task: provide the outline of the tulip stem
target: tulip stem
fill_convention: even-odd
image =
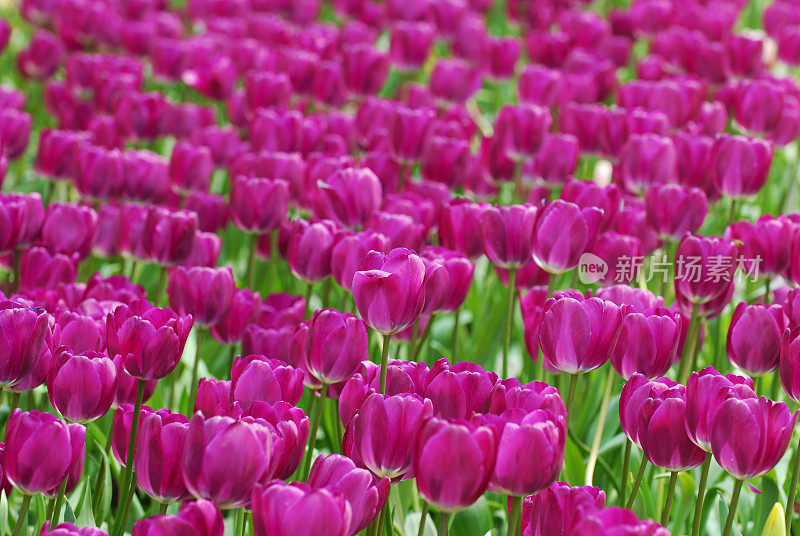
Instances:
[[[587,464],[585,476],[586,486],[592,486],[593,475],[598,457],[609,404],[610,400],[614,377],[614,368],[609,364],[605,382],[603,398],[601,404],[590,454]]]
[[[9,405],[9,411],[8,416],[5,422],[4,422],[2,430],[0,430],[1,435],[0,437],[4,437],[11,415],[18,407],[21,394],[18,392],[13,392],[11,398]]]
[[[309,436],[307,449],[302,476],[303,481],[307,480],[310,472],[311,462],[313,455],[313,451],[316,441],[316,437],[319,426],[324,405],[329,387],[329,383],[323,383],[318,399],[315,402],[315,407]]]
[[[794,511],[794,505],[798,480],[800,476],[800,441],[799,439],[797,448],[795,452],[793,470],[787,497],[787,502],[785,512],[785,525],[787,534],[792,534],[791,527]]]
[[[419,357],[421,351],[425,343],[429,337],[431,331],[431,327],[436,317],[435,314],[431,314],[425,327],[420,336],[414,345],[411,357],[411,361],[417,361]]]
[[[203,330],[199,328],[196,330],[195,355],[192,370],[192,377],[189,396],[192,401],[193,414],[196,408],[196,404],[198,385],[198,376],[199,364],[201,360],[201,346],[203,339]]]
[[[114,533],[115,536],[120,536],[123,532],[130,511],[132,498],[135,491],[135,483],[133,480],[133,466],[136,442],[139,428],[140,414],[144,396],[145,380],[139,379],[137,387],[137,395],[133,413],[125,467],[124,484],[120,489],[124,494],[123,499],[125,502],[121,511],[118,517]]]
[[[695,303],[692,309],[691,316],[683,351],[681,358],[681,362],[679,378],[680,383],[685,384],[692,370],[695,363],[697,342],[699,334],[700,324],[699,305]]]
[[[678,472],[676,471],[671,471],[670,476],[666,499],[662,512],[661,519],[661,526],[667,527],[669,520],[671,511],[675,488],[677,482]]]
[[[246,276],[247,286],[248,288],[253,289],[255,280],[255,269],[256,255],[259,235],[256,233],[249,233],[249,243],[248,260]]]
[[[234,536],[238,536],[242,533],[242,529],[244,525],[245,515],[245,508],[241,508],[237,510],[236,516],[234,532]]]
[[[160,266],[160,272],[155,294],[152,301],[160,305],[163,305],[162,299],[166,285],[167,279],[167,270],[166,266]]]
[[[313,283],[309,282],[307,285],[306,289],[304,306],[303,317],[304,320],[308,320],[309,306],[309,302],[311,298],[313,289]]]
[[[722,535],[723,536],[729,536],[731,531],[737,508],[741,489],[744,482],[745,481],[737,479],[734,486],[730,502],[729,511],[724,529]]]
[[[764,289],[764,304],[768,306],[771,302],[771,281],[768,276],[765,280]]]
[[[385,394],[386,388],[386,380],[388,361],[389,348],[391,336],[389,333],[384,336],[383,342],[381,362],[380,377],[379,390],[380,394]]]
[[[158,515],[166,515],[169,504],[165,502],[159,504],[159,508]]]
[[[61,511],[65,498],[68,477],[65,477],[60,486],[57,494],[53,512],[50,525],[52,527],[56,526],[59,522]]]
[[[32,497],[31,495],[24,495],[17,520],[13,530],[12,536],[19,536],[21,532],[23,526],[26,522],[27,515],[30,504]]]
[[[454,323],[452,332],[451,337],[451,363],[457,363],[458,347],[458,335],[460,323],[460,314],[461,310],[460,307],[455,310],[454,315]]]
[[[522,496],[511,496],[511,510],[509,518],[508,536],[516,536],[521,533],[521,520],[522,500]]]
[[[631,494],[628,499],[625,506],[626,509],[630,509],[633,505],[639,488],[642,481],[647,464],[648,461],[646,456],[643,453],[642,458],[637,475],[631,490]]]
[[[450,516],[450,513],[442,512],[440,516],[438,536],[448,536],[448,528]]]
[[[623,459],[622,478],[620,488],[620,497],[619,504],[625,504],[626,500],[626,493],[629,473],[631,453],[632,442],[626,438]]]
[[[508,378],[508,357],[512,331],[513,319],[513,308],[515,292],[516,268],[509,268],[508,279],[508,291],[506,305],[506,318],[505,332],[503,342],[502,369],[502,379]]]
[[[20,247],[15,247],[12,252],[12,258],[13,280],[13,286],[14,292],[18,292],[20,285]]]
[[[702,512],[705,495],[705,491],[712,457],[710,453],[706,453],[706,456],[701,468],[701,474],[698,489],[698,494],[696,502],[692,525],[692,536],[697,536],[699,535]]]
[[[417,536],[423,536],[426,523],[426,520],[428,516],[429,509],[429,505],[427,501],[423,501],[420,520],[418,529]]]
[[[567,406],[566,404],[567,416],[567,420],[566,425],[568,429],[569,421],[571,416],[574,400],[576,384],[577,384],[578,374],[570,374],[570,381],[568,389]]]

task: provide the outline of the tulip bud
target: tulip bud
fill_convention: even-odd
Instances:
[[[40,240],[41,244],[53,253],[63,253],[69,255],[75,253],[81,258],[85,258],[90,253],[97,225],[97,216],[94,210],[88,207],[61,203],[53,203],[48,206],[45,219],[42,228]]]
[[[345,381],[356,372],[361,362],[368,359],[367,345],[368,341],[366,328],[363,321],[356,316],[348,313],[341,313],[333,309],[316,310],[311,319],[304,343],[304,356],[305,366],[310,374],[319,381],[330,384]]]
[[[153,413],[144,417],[140,426],[134,460],[135,475],[138,485],[150,496],[163,503],[183,501],[190,497],[183,480],[181,464],[190,421],[184,415],[174,414],[169,416]]]
[[[553,534],[571,534],[574,527],[591,513],[605,508],[606,494],[598,488],[590,486],[572,487],[562,482],[555,482],[550,487],[523,500],[522,511],[522,536],[545,536]]]
[[[43,247],[31,247],[22,251],[19,256],[20,277],[19,284],[19,290],[32,290],[40,288],[54,288],[75,282],[77,275],[77,255],[70,256],[62,254],[51,254]]]
[[[224,521],[221,513],[217,507],[212,501],[202,499],[182,502],[177,515],[160,515],[138,520],[134,525],[131,536],[167,536],[175,534],[190,534],[198,536],[224,536]]]
[[[346,168],[333,173],[323,182],[318,183],[318,188],[314,201],[314,213],[319,218],[328,218],[343,226],[357,228],[363,225],[372,213],[379,208],[382,200],[383,193],[381,184],[378,178],[371,170],[364,168]]]
[[[222,319],[230,307],[233,297],[235,286],[231,267],[213,268],[198,267],[188,268],[177,266],[170,275],[167,290],[171,307],[183,316],[191,315],[199,326],[206,327],[213,326]]]
[[[724,296],[733,285],[733,276],[736,266],[739,250],[738,245],[728,240],[715,237],[706,237],[687,234],[683,237],[676,250],[675,265],[675,287],[676,293],[680,298],[692,303],[701,304],[707,303]]]
[[[435,27],[428,23],[420,22],[416,23],[408,22],[398,22],[391,28],[390,49],[390,57],[395,66],[404,71],[416,71],[422,67],[428,56],[436,35]]]
[[[728,329],[726,345],[728,356],[732,363],[754,377],[763,375],[777,369],[780,362],[781,336],[786,327],[787,320],[781,307],[776,305],[769,306],[740,302],[735,309]]]
[[[576,267],[581,254],[594,242],[603,213],[601,209],[591,207],[582,210],[575,204],[560,200],[554,200],[538,210],[532,236],[532,251],[534,259],[544,270],[552,274],[564,273]],[[569,229],[565,234],[562,229]]]
[[[36,368],[38,363],[46,349],[47,338],[50,330],[48,323],[48,314],[42,310],[33,309],[11,301],[0,301],[0,346],[7,349],[3,354],[3,358],[0,362],[0,385],[6,388],[25,380]]]
[[[121,305],[108,315],[106,323],[109,355],[122,355],[125,371],[135,378],[147,380],[164,378],[174,369],[180,359],[193,322],[191,316],[179,316],[168,308],[156,308],[145,300],[136,300],[129,306]]]
[[[490,428],[483,426],[473,426],[466,423],[451,423],[445,420],[433,418],[428,420],[420,431],[416,442],[414,458],[414,470],[420,492],[427,502],[444,512],[450,513],[466,508],[475,502],[485,491],[492,473],[498,453],[495,435]]]
[[[295,220],[292,230],[288,255],[289,266],[293,274],[299,279],[307,284],[318,282],[328,277],[331,273],[331,254],[334,243],[336,228],[335,224],[327,219],[314,223],[309,223],[304,220]]]
[[[481,221],[481,232],[483,239],[483,248],[490,261],[497,266],[505,268],[516,268],[529,262],[531,258],[532,248],[532,237],[538,209],[529,205],[495,206],[484,211]]]
[[[195,407],[196,411],[200,411],[205,417],[222,416],[231,416],[231,408],[230,381],[209,379],[210,378],[200,378],[197,393],[195,400]]]
[[[708,212],[708,201],[703,191],[697,188],[685,188],[672,184],[667,184],[649,188],[645,193],[647,212],[647,221],[660,236],[678,239],[687,233],[696,233],[702,225]]]
[[[609,359],[615,348],[622,326],[623,319],[626,314],[626,307],[620,307],[611,302],[596,298],[580,299],[564,296],[555,299],[551,298],[545,305],[545,310],[540,330],[540,342],[545,361],[549,369],[572,374],[584,373],[600,367]]]
[[[742,136],[723,135],[716,140],[710,155],[710,175],[713,182],[721,193],[735,199],[739,199],[756,194],[763,186],[767,179],[773,156],[773,148],[771,144],[763,140],[749,138]]]
[[[48,393],[54,408],[69,421],[85,423],[95,420],[105,414],[111,406],[118,384],[117,371],[113,361],[103,354],[91,350],[80,354],[73,354],[63,346],[56,355],[51,366],[47,379]]]
[[[143,251],[147,257],[162,265],[178,264],[188,258],[192,251],[198,227],[198,219],[195,213],[183,210],[173,211],[161,206],[155,206],[150,208],[144,221],[141,238]]]
[[[413,110],[402,105],[397,105],[391,112],[388,123],[389,145],[393,157],[402,163],[408,164],[418,161],[422,156],[429,129],[435,116],[431,109],[424,109]]]
[[[385,255],[376,251],[370,251],[361,263],[360,270],[355,273],[353,281],[353,293],[357,309],[367,325],[384,335],[389,335],[400,332],[413,324],[421,313],[425,300],[426,273],[424,264],[420,258],[408,249],[398,248]]]
[[[303,393],[303,374],[301,370],[289,366],[277,359],[269,359],[261,355],[248,355],[244,357],[239,357],[235,359],[231,373],[231,401],[238,402],[246,411],[255,401],[261,401],[273,404],[281,400],[296,405]]]
[[[23,493],[29,495],[40,493],[54,495],[65,478],[70,477],[67,486],[73,490],[82,470],[85,451],[85,428],[77,423],[69,425],[57,419],[54,415],[37,411],[25,412],[15,409],[10,416],[7,426],[3,465],[8,480]]]
[[[797,224],[785,216],[774,217],[767,215],[763,215],[754,223],[747,221],[734,222],[729,225],[726,234],[729,239],[741,241],[741,254],[744,260],[743,267],[747,272],[759,276],[772,277],[783,274],[790,269],[792,256],[791,250],[793,238],[796,232]]]
[[[624,190],[630,193],[639,194],[643,193],[651,186],[672,182],[676,175],[676,153],[675,148],[670,138],[649,134],[632,136],[626,144],[620,157],[620,161],[615,170],[614,176]]]
[[[661,307],[643,312],[629,312],[623,319],[620,335],[611,357],[611,362],[616,371],[627,381],[634,373],[639,373],[650,379],[665,374],[676,359],[680,333],[680,317]]]
[[[257,482],[264,478],[272,456],[272,435],[265,425],[251,418],[239,420],[224,416],[205,418],[199,413],[194,415],[189,425],[182,462],[184,481],[188,490],[194,497],[211,499],[222,508],[239,508],[249,503],[251,493]],[[223,446],[236,444],[236,463],[232,465],[230,454]]]
[[[512,105],[505,105],[498,113],[495,125],[495,133],[502,141],[510,157],[517,161],[533,157],[538,152],[551,125],[551,117],[548,109],[536,106],[529,105],[517,107]]]
[[[437,60],[430,75],[429,83],[431,94],[441,101],[454,104],[464,104],[481,86],[481,72],[469,62],[463,59],[442,59]]]
[[[363,231],[355,234],[339,233],[335,239],[335,243],[331,251],[331,266],[332,276],[343,289],[352,290],[353,277],[362,261],[369,251],[373,250],[383,253],[388,252],[388,239],[380,233],[371,231]]]
[[[45,80],[53,74],[62,62],[65,52],[63,42],[49,31],[39,30],[33,36],[28,47],[20,51],[17,56],[17,67],[24,77]]]
[[[179,142],[174,146],[170,160],[169,171],[170,182],[181,191],[190,191],[195,190],[204,191],[208,190],[211,176],[213,172],[214,165],[211,152],[207,147],[193,145],[186,142]]]
[[[247,326],[256,322],[260,314],[261,299],[259,294],[248,289],[234,289],[230,306],[221,319],[211,327],[211,333],[216,340],[224,344],[236,343],[241,341]]]
[[[296,482],[289,484],[276,480],[253,489],[252,496],[253,524],[256,536],[349,536],[352,516],[351,507],[347,499],[339,490],[315,489],[305,483]]]

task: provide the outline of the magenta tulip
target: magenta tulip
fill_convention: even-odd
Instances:
[[[166,418],[158,413],[153,413],[143,418],[139,431],[134,460],[134,466],[137,483],[147,494],[163,503],[183,501],[190,497],[183,480],[181,465],[190,420],[179,414],[173,414]]]
[[[483,240],[483,248],[490,261],[497,266],[505,268],[516,268],[528,263],[531,258],[533,244],[534,226],[538,215],[535,207],[528,205],[496,206],[488,209],[483,214],[481,221],[481,233]]]
[[[656,308],[642,312],[629,312],[623,319],[619,338],[611,356],[611,362],[616,371],[627,381],[634,373],[639,373],[650,379],[664,375],[675,361],[680,337],[680,317],[663,308]]]
[[[170,275],[167,290],[170,306],[182,316],[190,315],[200,327],[206,327],[213,326],[222,319],[230,307],[235,289],[231,267],[213,268],[198,267],[186,268],[177,266]]]
[[[343,493],[335,489],[329,490],[324,488],[316,489],[304,483],[297,482],[289,484],[277,480],[255,488],[252,493],[253,524],[256,536],[349,536],[352,514],[351,506]]]
[[[64,347],[61,347],[53,360],[47,379],[47,385],[49,397],[56,411],[70,421],[84,423],[96,420],[107,412],[113,402],[118,382],[117,370],[113,361],[104,354],[92,351],[74,354]]]
[[[232,401],[238,402],[245,411],[255,402],[261,401],[273,404],[282,400],[294,405],[298,402],[303,392],[303,372],[299,369],[294,368],[277,359],[269,359],[261,355],[248,355],[244,357],[239,357],[234,361],[231,373],[231,395]]]
[[[602,210],[594,207],[581,209],[575,204],[560,200],[554,200],[538,210],[532,237],[532,250],[535,261],[546,271],[552,274],[559,274],[571,270],[577,266],[581,254],[594,242],[603,212]]]
[[[224,523],[222,514],[212,501],[201,499],[196,501],[187,501],[182,503],[177,515],[160,515],[139,520],[134,524],[131,536],[171,536],[192,534],[198,536],[224,536]]]
[[[728,356],[732,363],[746,372],[753,377],[761,376],[778,368],[780,362],[781,336],[786,328],[787,320],[781,307],[776,305],[770,306],[740,302],[735,309],[728,329],[726,347]]]

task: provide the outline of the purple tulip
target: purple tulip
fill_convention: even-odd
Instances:
[[[446,419],[470,419],[475,412],[482,413],[488,409],[491,394],[497,381],[497,375],[492,372],[488,373],[482,370],[475,370],[465,367],[466,363],[458,363],[451,366],[443,358],[435,364],[434,368],[441,366],[447,367],[437,373],[431,372],[432,376],[421,394],[433,403],[434,415]]]
[[[732,222],[726,231],[729,239],[741,241],[741,254],[744,259],[743,268],[754,275],[767,277],[780,275],[785,273],[789,270],[791,263],[792,238],[796,232],[797,224],[785,216],[774,217],[769,215],[763,215],[754,223],[747,221]]]
[[[637,277],[639,267],[631,259],[642,258],[642,249],[640,239],[612,231],[608,231],[601,234],[589,251],[604,261],[608,268],[607,273],[596,282],[606,285],[617,283],[629,283]]]
[[[495,133],[502,141],[508,154],[513,160],[518,161],[533,157],[540,149],[546,134],[550,129],[552,119],[548,109],[531,105],[515,106],[506,104],[498,113],[495,124]]]
[[[377,94],[384,83],[388,74],[389,64],[389,59],[386,53],[366,45],[353,44],[344,46],[342,50],[342,65],[344,78],[347,88],[351,93],[364,96]]]
[[[222,416],[205,419],[201,414],[195,414],[189,425],[182,461],[184,481],[189,492],[195,497],[211,499],[222,508],[237,508],[248,504],[251,492],[257,483],[270,475],[266,474],[273,451],[272,444],[272,435],[267,426],[251,418],[240,420]],[[233,464],[230,454],[230,448],[235,448],[236,456]]]
[[[498,455],[497,442],[494,432],[489,427],[469,425],[466,421],[452,423],[441,419],[432,418],[427,421],[419,432],[414,452],[414,469],[420,494],[431,504],[443,512],[452,513],[470,506],[483,494],[486,489]]]
[[[614,351],[621,331],[623,319],[626,314],[626,306],[620,307],[611,302],[596,298],[580,299],[565,296],[554,299],[549,299],[544,308],[544,314],[540,329],[540,342],[546,365],[549,369],[572,374],[584,373],[598,368],[608,360]]]
[[[174,146],[171,156],[169,167],[169,177],[172,184],[180,190],[185,191],[191,191],[195,190],[204,191],[208,190],[211,176],[213,172],[214,164],[210,149],[203,146],[198,146],[185,142],[179,142]]]
[[[754,377],[766,374],[778,368],[780,362],[781,336],[786,327],[787,320],[781,307],[777,305],[770,306],[740,302],[735,309],[728,329],[726,345],[728,356],[732,363]]]
[[[230,212],[226,199],[222,196],[196,191],[189,194],[185,200],[185,208],[195,212],[198,216],[198,227],[200,231],[214,233],[226,227],[228,223]]]
[[[46,312],[26,307],[13,301],[0,301],[0,347],[4,348],[2,361],[0,365],[0,385],[5,388],[10,387],[23,381],[36,369],[38,363],[45,351],[49,333],[48,316]]]
[[[54,254],[49,253],[47,249],[40,247],[29,247],[22,251],[19,257],[20,278],[19,283],[19,290],[34,290],[40,288],[55,288],[59,286],[75,282],[78,270],[77,266],[78,260],[77,255],[70,256],[58,253]]]
[[[594,242],[603,211],[593,207],[582,210],[575,204],[560,200],[556,200],[547,204],[538,211],[533,232],[532,249],[534,260],[546,271],[552,274],[563,273],[572,269],[577,266],[581,254]],[[569,232],[562,232],[566,227]]]
[[[165,419],[158,413],[153,413],[143,418],[139,431],[134,460],[134,466],[137,483],[147,494],[163,503],[169,503],[187,500],[190,496],[184,483],[181,465],[190,421],[181,414],[174,414]]]
[[[185,268],[179,265],[171,272],[167,289],[170,305],[182,316],[190,315],[200,327],[207,327],[216,325],[224,316],[230,307],[235,289],[231,267],[211,268],[199,267]]]
[[[365,467],[380,478],[389,477],[393,482],[414,477],[414,440],[421,425],[433,412],[432,403],[416,395],[406,394],[390,396],[373,393],[366,398],[358,411],[349,421],[343,442],[343,453],[355,461],[359,465]]]
[[[143,253],[150,259],[162,265],[168,265],[177,264],[187,259],[192,252],[198,227],[198,219],[196,213],[182,210],[174,211],[161,206],[150,207],[144,222],[141,237]]]
[[[564,184],[560,199],[577,205],[582,211],[593,207],[602,210],[601,221],[598,229],[605,232],[615,220],[623,204],[623,197],[618,187],[613,184],[603,187],[592,181],[575,180],[571,179]]]
[[[700,228],[708,213],[708,201],[703,191],[697,188],[686,188],[672,184],[665,184],[649,188],[645,193],[647,212],[647,220],[650,225],[661,237],[667,237],[673,240],[681,238],[684,234],[697,232]]]
[[[378,515],[388,496],[390,483],[388,478],[377,478],[368,471],[357,467],[352,460],[344,456],[336,454],[316,457],[308,479],[308,484],[315,489],[325,489],[342,493],[351,507],[352,520],[350,528],[347,534],[351,536],[356,534],[362,530]]]
[[[715,459],[720,466],[737,479],[746,480],[764,475],[771,470],[783,456],[791,439],[797,416],[790,411],[785,403],[761,398],[750,397],[742,398],[731,396],[719,405],[710,424],[711,449]]]
[[[301,370],[289,366],[285,363],[277,359],[269,359],[261,355],[248,355],[244,357],[239,357],[234,361],[231,373],[231,397],[232,401],[238,402],[245,411],[255,402],[261,401],[273,404],[282,400],[294,405],[298,402],[303,392],[303,374]]]
[[[63,203],[52,203],[48,207],[42,228],[40,240],[41,244],[53,253],[63,253],[69,255],[75,253],[81,258],[85,258],[90,252],[94,237],[97,224],[97,215],[91,208]]]
[[[422,67],[428,56],[436,36],[436,30],[433,25],[422,22],[414,23],[401,22],[394,24],[391,30],[390,49],[390,57],[395,66],[404,71],[416,71]]]
[[[134,525],[131,536],[164,536],[190,534],[198,536],[224,536],[224,521],[221,513],[217,507],[212,501],[201,499],[199,500],[182,502],[177,515],[160,515],[138,520]]]
[[[50,521],[46,521],[41,530],[38,536],[107,536],[107,533],[97,528],[87,527],[78,528],[74,524],[66,522],[57,525],[51,529],[50,526]]]
[[[675,289],[679,297],[689,302],[699,304],[707,303],[725,294],[733,284],[733,276],[736,266],[739,250],[738,245],[728,240],[715,237],[705,237],[686,234],[682,239],[678,246],[675,259],[676,273],[675,278]]]
[[[555,482],[548,488],[524,499],[522,509],[522,536],[542,536],[571,534],[574,527],[589,514],[605,508],[606,494],[598,488],[590,486],[572,487],[563,482]]]
[[[357,228],[363,225],[372,213],[380,207],[383,195],[381,183],[377,176],[370,170],[366,168],[346,168],[335,172],[322,182],[317,183],[318,190],[314,199],[314,213],[319,218],[328,218],[343,226]]]
[[[32,121],[30,114],[14,109],[6,108],[0,110],[0,136],[2,136],[3,142],[2,151],[8,159],[15,160],[21,157],[27,148],[31,131]]]
[[[423,261],[409,249],[397,248],[386,254],[371,250],[362,261],[359,271],[355,272],[353,282],[353,294],[359,314],[370,327],[385,335],[390,335],[402,331],[413,324],[420,315],[425,301],[426,273]]]
[[[144,150],[137,151],[127,151],[121,154],[124,168],[124,181],[123,190],[127,198],[146,200],[158,202],[166,198],[169,190],[168,169],[168,163],[166,159],[155,153]]]
[[[661,376],[666,373],[677,357],[677,352],[680,335],[680,317],[666,309],[659,307],[642,312],[629,312],[623,319],[619,338],[611,356],[611,362],[616,371],[625,379],[630,379],[634,373],[639,373],[650,379]]]
[[[135,378],[146,380],[159,379],[168,375],[177,365],[180,359],[193,322],[191,316],[179,316],[168,308],[158,308],[143,300],[136,300],[129,306],[121,305],[108,315],[106,323],[109,355],[122,355],[125,372]]]
[[[25,77],[45,80],[53,74],[62,62],[65,52],[64,43],[50,32],[43,30],[38,30],[33,36],[28,47],[20,51],[17,56],[17,66],[19,70]]]
[[[113,361],[104,354],[92,351],[74,354],[63,346],[55,356],[47,377],[48,393],[54,408],[69,421],[84,423],[95,420],[104,415],[111,406],[117,387],[117,370]]]
[[[669,536],[669,530],[651,520],[640,521],[632,511],[614,506],[592,512],[579,521],[570,534],[574,536],[595,536],[599,535],[620,536],[630,534],[652,536]]]
[[[372,250],[384,253],[388,252],[388,239],[382,234],[371,231],[363,231],[358,233],[339,233],[336,238],[335,243],[331,251],[331,266],[332,276],[343,289],[352,290],[353,277],[367,253]]]
[[[784,390],[791,399],[795,401],[800,400],[800,327],[793,325],[790,329],[786,329],[782,335],[781,343],[780,366],[780,377]]]
[[[256,536],[304,536],[308,535],[325,536],[349,536],[350,532],[352,514],[351,507],[345,495],[337,489],[313,488],[308,484],[296,482],[289,484],[276,480],[253,489],[252,496],[253,523]]]
[[[135,402],[137,395],[138,385],[139,381],[124,372],[123,358],[121,355],[117,355],[114,360],[115,367],[117,371],[117,387],[111,407],[115,409],[126,404],[132,406]],[[143,401],[147,401],[154,394],[158,380],[146,380],[143,396]]]
[[[345,381],[356,372],[361,362],[368,359],[368,340],[366,328],[363,321],[356,316],[348,313],[341,313],[333,309],[322,309],[315,311],[309,323],[309,328],[304,338],[304,357],[305,367],[312,376],[321,382],[331,384]]]
[[[615,178],[626,192],[637,194],[644,193],[648,187],[674,181],[676,174],[676,151],[671,139],[651,134],[631,136],[624,148],[614,174]]]
[[[440,247],[428,246],[422,252],[421,256],[424,262],[433,262],[440,268],[437,273],[446,274],[447,284],[440,289],[445,294],[437,296],[437,292],[430,286],[434,279],[439,279],[435,276],[429,277],[426,289],[426,302],[422,313],[454,312],[463,304],[472,286],[474,270],[474,264],[463,255]]]
[[[486,65],[492,77],[498,80],[506,80],[510,78],[514,75],[517,62],[521,54],[522,44],[520,40],[514,37],[490,37],[488,41],[489,46],[486,52]]]
[[[529,205],[494,206],[485,210],[481,219],[481,234],[483,238],[483,248],[487,256],[492,263],[503,268],[516,268],[527,263],[531,260],[533,231],[537,215],[537,209]]]
[[[710,175],[713,182],[722,194],[735,199],[743,198],[756,194],[763,186],[767,179],[773,156],[773,148],[771,144],[761,139],[753,139],[742,136],[723,135],[716,140],[710,155]]]
[[[224,380],[217,380],[206,378],[200,378],[197,392],[195,400],[195,410],[201,412],[205,417],[222,416],[231,416],[232,408],[230,389],[231,382]]]
[[[10,416],[7,425],[3,464],[6,476],[13,485],[26,495],[41,493],[54,496],[63,480],[69,477],[67,487],[74,489],[83,467],[83,461],[85,453],[85,428],[79,424],[67,424],[57,419],[54,415],[37,411],[25,412],[15,409]]]
[[[299,279],[307,284],[318,282],[328,277],[331,273],[331,256],[336,230],[335,224],[328,220],[310,223],[304,220],[295,220],[292,230],[288,255],[288,263],[293,274]]]
[[[434,117],[433,111],[425,108],[413,110],[402,105],[396,105],[391,113],[388,122],[389,145],[392,156],[401,163],[408,164],[418,161],[422,155],[429,129]]]
[[[266,233],[278,228],[281,222],[285,219],[289,202],[289,184],[283,180],[275,180],[239,177],[233,181],[230,197],[230,207],[233,218],[237,226],[244,230],[251,232]]]
[[[752,379],[731,374],[721,375],[712,367],[708,367],[698,372],[692,372],[687,382],[684,398],[686,402],[685,419],[686,431],[689,437],[694,443],[707,452],[711,452],[711,429],[710,425],[716,411],[725,400],[734,393],[740,398],[755,397],[754,387]]]
[[[442,102],[454,104],[464,104],[481,86],[481,72],[469,62],[460,58],[450,59],[441,58],[437,60],[430,75],[429,84],[431,94]]]
[[[271,404],[257,400],[243,413],[243,417],[252,417],[269,427],[273,438],[273,453],[268,472],[274,478],[288,479],[298,469],[304,453],[310,430],[310,420],[301,409],[282,401]]]
[[[241,341],[247,326],[256,322],[260,314],[261,302],[260,295],[248,289],[234,289],[230,306],[222,317],[211,328],[211,333],[216,340],[224,344],[231,344]]]

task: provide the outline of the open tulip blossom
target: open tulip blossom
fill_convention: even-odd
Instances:
[[[793,0],[645,0],[598,2],[583,0],[24,0],[0,3],[0,404],[0,534],[14,536],[432,536],[792,535],[800,529],[800,446],[796,434],[800,389],[800,3]]]

